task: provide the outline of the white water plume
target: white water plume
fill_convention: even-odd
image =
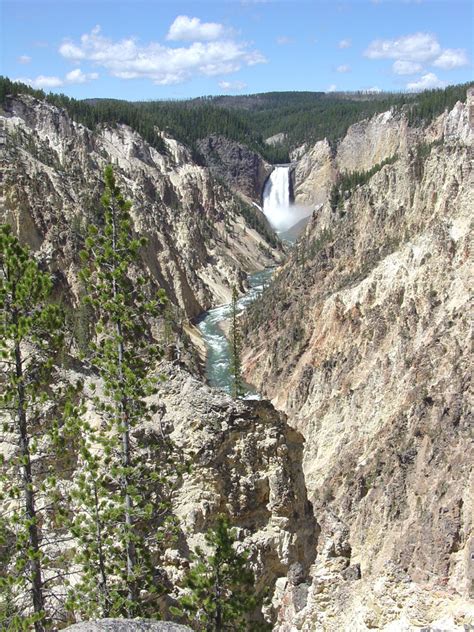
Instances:
[[[263,193],[263,211],[272,226],[278,231],[285,231],[292,227],[304,217],[310,214],[310,209],[292,204],[290,200],[290,178],[289,173],[290,167],[287,165],[278,165],[271,173],[265,185]]]

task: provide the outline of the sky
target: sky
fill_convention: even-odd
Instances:
[[[127,0],[0,0],[0,74],[48,91],[61,92],[76,98],[105,97],[133,100],[154,99],[179,99],[206,95],[252,93],[274,91],[414,91],[470,81],[473,74],[473,0],[252,0]]]

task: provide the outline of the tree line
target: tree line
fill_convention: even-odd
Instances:
[[[83,370],[70,376],[60,362],[68,334],[62,308],[52,300],[53,282],[51,275],[16,238],[7,224],[0,228],[0,359],[3,380],[0,400],[2,450],[0,460],[0,628],[11,631],[34,629],[40,632],[75,621],[114,616],[161,618],[164,596],[174,589],[164,582],[161,567],[165,549],[175,545],[180,530],[172,508],[172,496],[183,474],[189,467],[167,436],[158,433],[144,445],[135,429],[157,412],[158,377],[155,370],[163,351],[153,336],[152,322],[164,309],[167,299],[162,290],[155,291],[150,278],[140,273],[139,256],[145,240],[133,234],[129,202],[123,198],[110,165],[106,170],[100,224],[90,225],[81,255],[85,303],[93,315],[92,334],[80,357]],[[248,630],[248,615],[262,604],[254,589],[255,580],[245,551],[237,551],[235,531],[223,515],[207,533],[208,552],[196,551],[192,563],[181,584],[185,597],[175,599],[174,614],[197,630]],[[85,372],[92,376],[85,384],[81,376]]]
[[[204,165],[204,159],[197,149],[197,141],[212,134],[218,134],[245,145],[259,153],[271,163],[289,163],[289,151],[306,142],[312,143],[327,137],[332,143],[343,137],[350,125],[372,115],[392,109],[405,112],[411,125],[427,124],[446,109],[452,108],[457,101],[465,102],[467,89],[473,84],[466,83],[417,93],[347,94],[331,94],[304,92],[287,92],[227,97],[209,97],[179,101],[149,101],[135,102],[111,99],[76,100],[63,94],[47,93],[0,76],[0,104],[4,103],[7,96],[26,93],[65,109],[73,119],[92,129],[101,124],[127,124],[141,134],[143,138],[161,153],[167,149],[159,130],[167,133],[192,148],[196,161]],[[268,145],[264,139],[281,132],[285,133],[285,141],[276,145]]]

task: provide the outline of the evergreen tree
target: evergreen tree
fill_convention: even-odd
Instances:
[[[208,97],[179,101],[162,101],[130,102],[112,99],[98,99],[91,102],[70,98],[63,94],[46,93],[0,76],[0,106],[9,95],[30,94],[67,110],[72,118],[92,129],[101,123],[129,125],[162,154],[167,152],[166,144],[158,130],[164,130],[178,140],[190,146],[195,160],[200,164],[203,160],[198,148],[198,139],[217,134],[239,142],[258,152],[268,161],[274,163],[289,162],[289,151],[305,142],[313,142],[326,138],[333,142],[342,137],[353,123],[391,109],[406,111],[410,124],[427,124],[446,109],[452,108],[457,101],[466,101],[466,91],[473,83],[461,84],[414,94],[387,93],[375,94],[351,93],[329,94],[314,92],[280,92],[234,97]],[[268,145],[264,139],[280,132],[285,133],[285,141],[275,145]]]
[[[336,211],[342,199],[339,188],[338,184],[334,184],[331,189],[329,199],[329,203],[332,210],[334,212]]]
[[[170,517],[170,472],[172,460],[170,447],[164,438],[158,436],[155,445],[147,445],[149,460],[140,456],[138,440],[132,436],[133,429],[140,422],[150,418],[157,408],[148,403],[147,397],[156,393],[156,381],[151,375],[162,352],[151,334],[149,321],[159,316],[165,297],[162,290],[153,293],[149,280],[138,272],[139,251],[145,240],[133,237],[129,202],[124,199],[116,183],[112,167],[105,169],[105,191],[102,198],[103,218],[100,229],[91,225],[82,255],[85,265],[82,275],[87,291],[87,300],[95,314],[95,334],[90,345],[90,360],[103,385],[104,392],[93,400],[101,421],[99,428],[82,421],[79,471],[71,497],[77,509],[72,529],[79,542],[77,560],[82,569],[81,581],[70,594],[69,609],[91,616],[155,614],[156,596],[160,589],[155,568],[160,542],[167,534],[167,521]]]
[[[182,584],[188,591],[181,599],[180,605],[187,617],[189,625],[198,631],[215,632],[266,629],[265,625],[257,622],[249,623],[249,616],[260,604],[261,600],[255,593],[255,577],[249,565],[247,552],[239,553],[235,546],[236,541],[235,530],[231,529],[228,519],[224,516],[219,516],[216,526],[207,532],[205,539],[210,551],[204,551],[198,548],[194,556],[195,561]]]
[[[231,370],[233,381],[232,393],[234,398],[241,397],[245,392],[242,376],[241,351],[242,347],[242,342],[239,322],[237,305],[238,297],[237,289],[234,285],[232,293],[231,314],[230,345],[231,347]]]
[[[9,226],[0,226],[0,362],[2,369],[2,393],[0,398],[3,426],[2,442],[6,449],[0,456],[0,474],[2,510],[0,514],[0,544],[4,554],[0,580],[0,610],[3,629],[20,630],[33,626],[37,632],[44,630],[47,620],[48,599],[51,595],[53,581],[51,570],[53,563],[47,551],[48,546],[56,539],[53,532],[61,522],[62,508],[54,468],[58,455],[58,448],[63,449],[65,418],[68,414],[70,389],[62,390],[57,383],[55,360],[63,341],[63,317],[59,306],[49,303],[52,287],[51,275],[41,270],[37,262],[12,234]]]

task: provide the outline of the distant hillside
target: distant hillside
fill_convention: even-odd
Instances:
[[[136,102],[112,99],[91,99],[79,101],[62,94],[47,94],[20,83],[16,83],[0,76],[0,104],[8,94],[27,93],[66,109],[71,117],[92,129],[101,123],[124,123],[129,125],[158,150],[164,150],[163,141],[155,128],[166,132],[191,147],[197,160],[202,160],[197,149],[197,141],[210,135],[220,135],[239,142],[258,152],[271,163],[289,162],[289,151],[305,142],[313,143],[324,138],[333,142],[342,137],[352,123],[392,108],[408,108],[410,123],[427,123],[446,109],[452,108],[456,101],[464,101],[469,83],[415,94],[379,93],[274,92],[250,95],[205,97],[180,101],[158,101]],[[275,145],[267,145],[263,139],[285,132],[285,142]]]

